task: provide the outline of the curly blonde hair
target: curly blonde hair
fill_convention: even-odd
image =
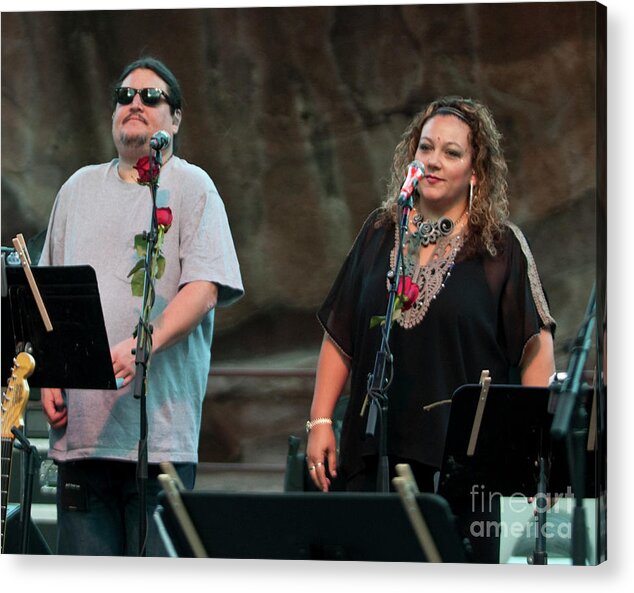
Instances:
[[[478,182],[475,188],[472,206],[469,214],[468,231],[463,251],[464,255],[486,252],[496,256],[498,243],[505,223],[508,219],[507,174],[508,170],[501,146],[501,135],[488,108],[476,100],[453,96],[446,96],[433,101],[421,112],[415,116],[404,133],[394,153],[390,180],[388,184],[386,199],[383,204],[385,211],[383,221],[388,220],[396,222],[398,214],[398,197],[403,180],[404,172],[416,153],[422,128],[429,119],[440,114],[452,114],[459,117],[469,125],[473,160],[473,168]]]

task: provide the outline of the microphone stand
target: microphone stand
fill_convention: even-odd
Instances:
[[[585,363],[590,349],[595,322],[595,310],[596,306],[595,287],[593,286],[582,325],[579,331],[572,350],[566,377],[560,385],[551,386],[552,393],[557,395],[555,415],[551,427],[551,436],[556,439],[566,438],[566,446],[575,502],[572,526],[572,555],[573,565],[585,565],[587,556],[586,551],[586,525],[583,504],[585,477],[585,445],[587,441],[588,419],[584,398],[590,389],[586,384],[582,384]]]
[[[22,495],[22,504],[20,512],[20,530],[21,554],[29,554],[30,522],[32,505],[34,478],[42,461],[36,447],[27,439],[20,429],[13,427],[11,431],[17,439],[26,459],[24,488]]]
[[[152,349],[152,334],[153,328],[149,320],[155,297],[154,285],[155,271],[155,247],[158,237],[156,198],[162,157],[160,150],[150,148],[149,168],[150,174],[149,186],[151,191],[152,203],[152,212],[149,232],[143,232],[147,242],[144,269],[144,285],[141,315],[136,330],[137,345],[134,351],[136,372],[134,382],[134,397],[140,400],[140,435],[138,447],[137,480],[139,495],[139,543],[138,552],[141,557],[146,555],[147,520],[147,503],[148,457],[147,440],[148,426],[146,402],[147,375]],[[157,173],[155,178],[152,173],[156,165]]]
[[[540,453],[538,461],[539,474],[536,501],[536,510],[535,525],[536,529],[535,546],[532,556],[530,558],[530,563],[534,565],[546,565],[548,557],[545,539],[546,516],[548,508],[547,493],[547,488],[548,480],[546,472],[546,468],[547,464],[545,459]]]
[[[365,435],[375,437],[378,423],[379,437],[379,458],[377,474],[377,492],[389,492],[389,466],[387,452],[387,422],[388,404],[387,391],[391,381],[386,375],[387,366],[393,362],[393,358],[389,348],[389,339],[391,330],[394,306],[400,274],[404,241],[407,230],[408,217],[413,205],[413,193],[407,198],[399,198],[399,203],[402,207],[402,213],[400,225],[400,244],[396,256],[395,269],[388,272],[387,276],[390,283],[390,288],[381,345],[376,355],[374,369],[368,376],[368,393],[369,409]]]

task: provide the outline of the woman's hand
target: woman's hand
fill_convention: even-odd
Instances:
[[[67,408],[60,388],[42,388],[40,400],[43,411],[51,427],[55,429],[64,427],[67,423]]]
[[[326,460],[328,465],[329,474],[332,478],[336,477],[337,462],[336,453],[336,440],[333,428],[330,424],[318,424],[311,429],[309,433],[306,452],[306,459],[310,476],[313,482],[318,489],[324,492],[328,491],[331,481],[326,472]]]
[[[314,419],[325,418],[332,418],[336,403],[348,378],[350,363],[325,332],[318,362],[313,400],[310,413],[310,417]],[[331,483],[329,476],[333,478],[337,476],[337,464],[336,439],[332,425],[327,423],[320,423],[314,425],[308,434],[308,439],[306,451],[306,459],[310,476],[317,489],[327,492]],[[326,472],[326,462],[328,466],[328,476]]]

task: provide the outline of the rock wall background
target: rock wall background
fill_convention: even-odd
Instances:
[[[359,6],[2,13],[2,244],[7,246],[18,231],[29,238],[44,230],[58,187],[81,165],[113,159],[109,88],[125,64],[143,54],[156,55],[170,66],[182,84],[185,101],[178,154],[209,171],[225,201],[245,282],[246,297],[235,306],[218,312],[214,356],[217,365],[304,367],[314,365],[322,334],[314,315],[366,215],[383,200],[392,152],[409,120],[428,101],[442,94],[459,94],[479,98],[490,106],[502,131],[510,173],[512,216],[528,236],[559,327],[556,341],[558,369],[567,368],[569,340],[577,334],[596,273],[597,249],[595,234],[598,183],[597,148],[603,139],[597,125],[597,23],[594,2]],[[259,384],[244,388],[274,394],[285,387]],[[219,382],[212,390],[236,393],[237,383]]]

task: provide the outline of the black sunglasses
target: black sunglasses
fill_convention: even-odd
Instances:
[[[164,97],[167,103],[171,106],[171,102],[169,97],[161,88],[147,88],[137,89],[130,87],[117,87],[114,91],[114,97],[116,102],[123,105],[128,105],[132,102],[137,92],[146,106],[155,106],[158,104],[162,97]]]

